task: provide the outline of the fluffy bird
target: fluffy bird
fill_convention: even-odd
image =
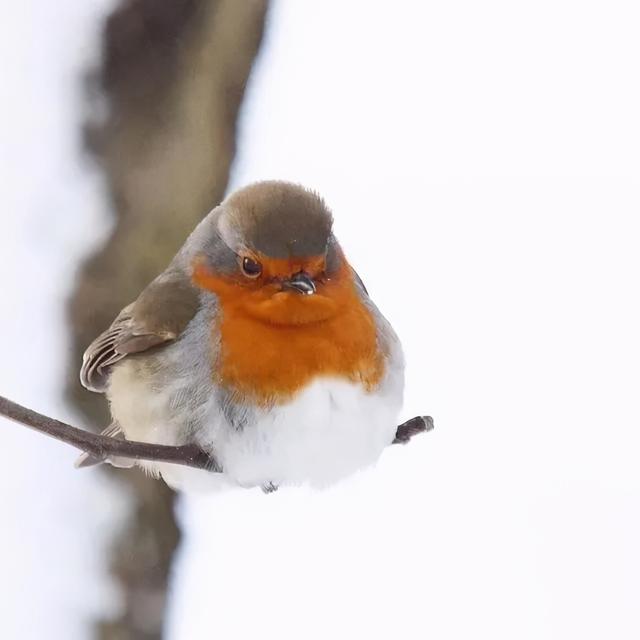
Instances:
[[[375,462],[394,438],[403,393],[404,367],[400,343],[390,324],[377,309],[332,232],[332,213],[318,194],[292,183],[272,181],[253,184],[232,194],[201,221],[171,262],[85,351],[80,377],[85,388],[108,395],[113,421],[103,433],[132,440],[171,445],[194,443],[215,458],[223,471],[217,474],[167,463],[136,462],[175,488],[209,488],[222,485],[271,488],[286,485],[327,486]]]

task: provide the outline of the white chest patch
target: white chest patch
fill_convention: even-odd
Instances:
[[[292,485],[307,484],[318,487],[327,486],[361,469],[374,464],[394,437],[402,398],[403,376],[401,366],[390,367],[388,375],[378,390],[369,394],[360,385],[334,378],[319,379],[295,396],[291,403],[266,410],[250,410],[245,426],[237,428],[229,424],[213,388],[206,379],[206,369],[199,386],[193,384],[193,368],[172,371],[169,382],[155,385],[137,371],[133,363],[124,361],[112,374],[110,396],[112,413],[129,439],[166,444],[177,444],[194,440],[207,451],[212,453],[223,469],[221,474],[165,463],[140,463],[149,473],[161,474],[167,483],[177,489],[209,491],[231,485],[249,487],[269,485]]]
[[[263,485],[270,482],[279,485],[308,483],[313,486],[326,486],[362,468],[372,465],[394,438],[401,398],[398,393],[368,393],[359,385],[336,379],[323,379],[315,382],[295,397],[291,403],[260,413],[257,421],[240,430],[228,428],[218,431],[212,445],[228,479],[243,486]]]

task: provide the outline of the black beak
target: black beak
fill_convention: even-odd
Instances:
[[[304,295],[312,295],[316,293],[316,285],[310,276],[304,272],[299,272],[292,277],[291,279],[283,281],[282,286],[283,289],[292,289]]]

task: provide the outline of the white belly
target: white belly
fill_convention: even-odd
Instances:
[[[376,462],[384,449],[394,438],[402,393],[402,373],[396,370],[377,392],[368,393],[359,385],[337,379],[320,379],[298,394],[289,404],[262,411],[252,410],[248,423],[241,429],[234,428],[227,422],[213,396],[198,410],[200,426],[197,433],[186,436],[183,413],[171,408],[169,388],[153,393],[131,367],[124,365],[112,378],[111,398],[112,412],[129,439],[166,444],[176,444],[194,437],[205,450],[212,452],[223,469],[222,475],[176,465],[161,463],[141,463],[142,467],[155,475],[161,474],[167,483],[177,489],[192,490],[212,490],[231,485],[250,487],[270,484],[326,486]]]
[[[326,486],[362,468],[372,465],[394,438],[401,399],[399,393],[386,392],[368,393],[359,385],[335,379],[324,379],[316,382],[297,395],[291,403],[259,414],[257,421],[240,430],[225,429],[218,433],[213,445],[226,476],[233,482],[243,486],[263,485],[270,482],[280,485],[308,483],[313,486]]]

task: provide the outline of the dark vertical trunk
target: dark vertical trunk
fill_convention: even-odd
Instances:
[[[76,379],[83,349],[147,283],[161,271],[202,216],[223,198],[235,149],[236,122],[248,77],[262,37],[267,0],[125,0],[107,21],[104,34],[102,66],[89,81],[94,105],[106,100],[107,113],[103,121],[92,120],[86,127],[86,143],[105,171],[115,224],[110,238],[81,266],[68,311],[73,331],[74,358],[70,364],[68,396],[98,429],[107,424],[107,409],[104,398],[81,389]],[[125,609],[119,619],[99,622],[97,637],[107,640],[152,639],[162,636],[168,574],[180,534],[173,515],[174,494],[161,482],[151,480],[138,471],[117,471],[123,490],[130,494],[132,506],[128,524],[113,543],[112,572],[124,592]]]

